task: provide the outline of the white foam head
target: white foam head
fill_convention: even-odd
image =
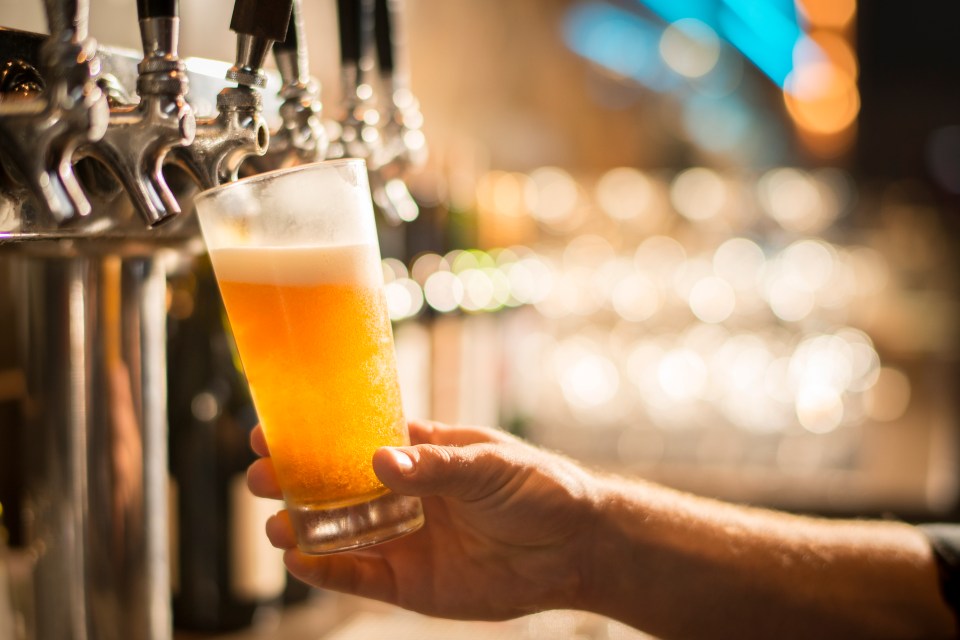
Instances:
[[[226,248],[211,250],[210,255],[218,279],[224,281],[293,286],[304,286],[322,284],[346,284],[369,287],[382,286],[383,278],[377,245],[362,244],[331,247],[282,247]]]
[[[204,239],[209,250],[243,247],[297,247],[305,244],[335,246],[377,243],[377,234],[365,163],[357,159],[343,159],[316,163],[264,173],[204,191],[194,199]]]

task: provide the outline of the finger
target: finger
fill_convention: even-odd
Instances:
[[[485,442],[504,442],[513,438],[500,430],[477,426],[454,426],[432,421],[409,420],[408,427],[412,444],[430,444],[460,446]]]
[[[276,477],[275,466],[270,458],[261,458],[256,460],[248,467],[246,475],[247,485],[251,492],[255,495],[260,497],[276,499],[282,499],[282,493]]]
[[[397,592],[394,571],[388,562],[379,554],[367,553],[344,553],[322,556],[306,555],[292,548],[284,553],[284,563],[292,575],[309,584],[323,588],[392,603],[396,602]]]
[[[373,469],[381,481],[397,494],[415,496],[443,496],[469,501],[479,500],[492,494],[510,482],[520,471],[520,465],[514,463],[506,447],[496,443],[483,443],[460,447],[425,444],[407,447],[383,447],[376,451],[373,457]]]
[[[262,427],[258,424],[251,430],[250,437],[250,446],[254,452],[263,457],[268,457],[270,454],[264,433]]]
[[[273,546],[282,549],[292,549],[296,547],[296,538],[292,523],[287,510],[282,510],[268,519],[265,527],[267,536]]]

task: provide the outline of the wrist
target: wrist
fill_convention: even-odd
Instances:
[[[623,585],[618,584],[631,577],[630,591],[637,594],[639,582],[636,578],[638,567],[633,566],[640,561],[642,545],[637,538],[642,532],[644,516],[635,497],[627,495],[621,481],[596,475],[592,479],[593,485],[588,498],[583,506],[584,534],[577,560],[581,578],[577,599],[571,608],[617,617],[613,608]]]

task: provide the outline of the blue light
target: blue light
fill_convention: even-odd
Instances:
[[[793,50],[796,43],[804,35],[792,0],[637,0],[665,21],[674,22],[683,18],[696,18],[710,26],[725,40],[735,47],[759,69],[782,88],[793,66]]]
[[[576,53],[620,75],[634,80],[657,91],[668,91],[680,84],[680,78],[664,65],[659,53],[659,42],[663,31],[662,27],[633,14],[602,3],[586,3],[573,8],[565,17],[563,32],[567,45]]]
[[[795,15],[791,18],[778,11],[772,2],[758,2],[754,0],[724,0],[725,5],[720,12],[721,29],[725,37],[759,68],[763,72],[782,88],[787,76],[793,68],[793,53],[794,47],[803,34],[795,19]]]

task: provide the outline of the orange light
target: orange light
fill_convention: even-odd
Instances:
[[[796,6],[811,26],[841,29],[848,25],[856,12],[856,0],[796,0]]]
[[[849,128],[855,121],[860,109],[860,97],[854,78],[835,64],[830,62],[811,62],[797,67],[788,81],[789,90],[784,92],[784,99],[788,112],[800,128],[816,134],[837,134]]]

